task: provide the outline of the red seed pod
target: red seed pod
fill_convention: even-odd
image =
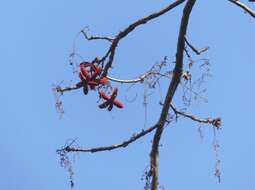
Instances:
[[[99,84],[105,85],[106,84],[109,82],[107,77],[103,77],[99,79]]]
[[[111,111],[113,107],[113,106],[112,102],[111,105],[110,103],[107,109],[109,110],[107,111]]]
[[[118,90],[116,87],[113,91],[112,95],[110,97],[108,96],[102,91],[99,92],[100,97],[102,97],[105,101],[106,99],[106,101],[99,105],[99,108],[103,109],[104,108],[109,107],[107,108],[109,112],[110,111],[111,111],[114,105],[115,106],[119,108],[123,108],[125,106],[118,100],[116,100],[117,94],[118,94]]]
[[[99,76],[101,74],[102,70],[102,68],[98,66],[92,64],[92,67],[91,67],[94,72],[91,76],[91,80],[95,80],[97,76]]]
[[[110,102],[107,101],[99,105],[99,108],[102,109],[107,107],[108,105],[109,107]]]
[[[119,108],[124,108],[124,104],[120,101],[118,100],[114,100],[113,104]]]
[[[83,88],[83,92],[86,96],[88,93],[88,88],[87,81],[86,80],[82,80]]]
[[[92,85],[94,87],[99,85],[100,84],[96,81],[88,81],[88,85],[91,87]]]
[[[89,79],[90,78],[89,73],[85,67],[84,64],[80,64],[80,70],[81,72],[80,73],[82,74],[83,78]]]
[[[98,84],[98,82],[94,81],[88,81],[88,85],[95,86],[99,85]]]
[[[113,101],[117,96],[118,92],[118,88],[114,88],[113,92],[110,99]]]
[[[81,80],[80,82],[76,84],[76,86],[79,85],[83,86],[83,91],[86,96],[88,93],[88,86],[86,78],[85,79],[81,72],[80,71],[79,76]]]
[[[88,88],[89,87],[85,86],[84,85],[83,90],[84,95],[87,95],[88,93]]]
[[[102,91],[99,92],[100,97],[101,97],[105,100],[109,100],[110,98]]]
[[[80,71],[79,76],[79,78],[82,80],[86,80],[86,78]]]

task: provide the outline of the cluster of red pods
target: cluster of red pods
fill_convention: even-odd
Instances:
[[[90,90],[94,90],[97,88],[95,87],[103,86],[109,83],[108,78],[106,77],[101,77],[101,74],[103,70],[104,69],[95,62],[89,63],[91,62],[84,62],[80,63],[80,68],[79,77],[81,81],[76,84],[77,89],[78,88],[83,88],[83,91],[86,96]],[[116,99],[118,92],[118,88],[114,88],[111,95],[109,96],[104,92],[101,90],[99,90],[99,97],[104,99],[105,100],[101,105],[100,103],[99,108],[103,109],[106,108],[110,111],[112,110],[113,106],[115,106],[119,108],[123,108],[124,106],[122,102]]]

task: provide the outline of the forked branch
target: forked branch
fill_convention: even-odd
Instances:
[[[192,51],[196,53],[198,55],[199,55],[204,52],[208,50],[210,48],[208,47],[203,48],[199,50],[198,50],[188,41],[186,37],[185,36],[185,41],[188,46],[189,47],[190,47]]]
[[[102,75],[106,77],[109,69],[112,65],[114,58],[116,49],[120,40],[126,36],[131,32],[137,27],[143,24],[146,24],[147,22],[152,20],[162,15],[176,7],[185,1],[186,0],[176,0],[176,1],[172,3],[166,7],[161,10],[143,18],[138,20],[123,30],[118,33],[112,42],[112,43],[108,51],[104,57],[102,59],[103,62],[109,55],[109,58],[105,66],[105,67],[104,71]]]

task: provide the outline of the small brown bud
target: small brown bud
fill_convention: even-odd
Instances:
[[[217,117],[219,118],[215,118],[212,122],[212,126],[213,125],[219,129],[222,124],[222,121],[220,117]]]

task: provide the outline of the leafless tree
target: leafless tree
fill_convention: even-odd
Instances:
[[[201,94],[195,89],[195,85],[199,86],[205,79],[208,74],[210,65],[208,59],[201,59],[203,63],[200,66],[200,68],[204,67],[208,68],[202,74],[200,78],[195,81],[191,80],[192,74],[191,69],[195,62],[192,58],[192,54],[199,56],[209,49],[208,47],[198,49],[188,40],[187,33],[190,15],[197,0],[176,0],[164,8],[138,20],[126,27],[113,37],[103,36],[90,36],[85,28],[79,33],[84,36],[86,40],[101,40],[108,41],[110,45],[104,56],[95,58],[93,61],[87,61],[80,63],[91,69],[87,71],[90,78],[85,76],[81,76],[81,81],[72,87],[62,87],[59,85],[53,89],[59,94],[56,95],[57,101],[56,105],[59,111],[63,114],[62,103],[59,98],[63,93],[86,87],[85,94],[90,89],[98,90],[100,97],[107,101],[100,105],[104,109],[108,106],[108,110],[111,110],[114,104],[114,101],[117,95],[117,90],[114,97],[102,94],[102,90],[109,92],[114,91],[110,82],[129,83],[146,83],[149,88],[155,88],[161,78],[171,79],[163,102],[159,103],[162,107],[158,121],[152,126],[134,134],[129,138],[120,143],[107,146],[103,146],[91,148],[84,148],[77,145],[75,140],[66,144],[56,152],[60,155],[62,165],[66,167],[70,173],[71,186],[73,186],[73,182],[72,178],[73,172],[68,156],[69,153],[74,152],[93,153],[105,151],[109,151],[120,148],[125,148],[148,134],[155,131],[150,154],[150,167],[146,174],[146,182],[145,189],[157,190],[159,187],[159,149],[161,137],[165,129],[173,120],[177,120],[180,116],[202,124],[210,124],[215,130],[219,130],[222,122],[220,117],[203,119],[175,107],[172,100],[179,86],[183,88],[183,102],[189,104],[191,100],[190,94],[196,97],[203,98]],[[160,63],[154,64],[150,70],[142,74],[138,78],[127,80],[114,78],[108,75],[108,72],[112,67],[119,43],[123,39],[138,27],[141,27],[145,24],[167,13],[183,3],[185,4],[183,9],[176,48],[176,56],[174,62],[175,64],[172,70],[163,71],[167,61],[166,56]],[[255,12],[245,4],[238,0],[226,0],[245,11],[251,16],[255,18]],[[217,166],[214,174],[220,179],[220,173],[219,166],[220,160],[217,160]],[[92,76],[96,71],[92,69],[94,63],[100,70],[92,81]],[[189,60],[187,64],[189,69],[184,70],[184,59],[185,55]],[[104,78],[106,82],[99,82]],[[71,56],[76,56],[74,51]],[[217,149],[217,142],[214,147]]]

